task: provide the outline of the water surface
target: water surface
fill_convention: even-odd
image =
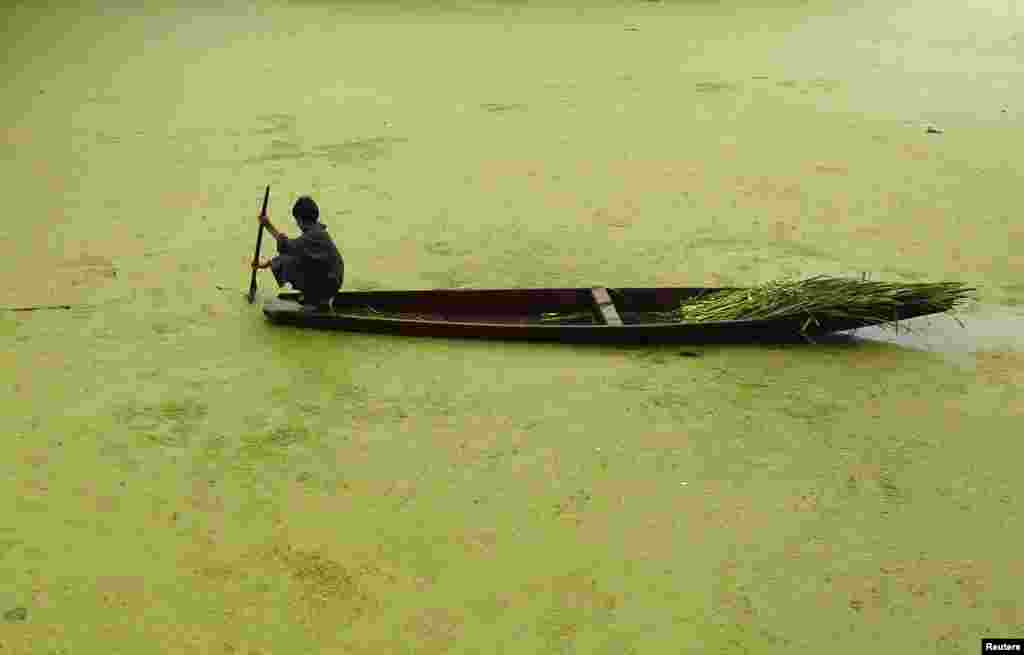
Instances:
[[[808,652],[826,642],[837,652],[896,651],[966,652],[983,636],[1022,634],[1020,446],[1024,274],[1015,196],[1020,170],[1021,42],[1014,3],[966,3],[728,3],[646,2],[542,8],[527,2],[414,4],[273,3],[207,8],[7,9],[0,170],[7,181],[7,219],[0,227],[0,307],[68,304],[72,309],[0,313],[5,452],[0,517],[0,640],[5,652],[180,652],[403,653],[414,652]],[[962,280],[980,288],[980,304],[960,318],[915,322],[916,335],[867,331],[814,346],[597,348],[442,341],[320,333],[270,327],[244,298],[262,188],[271,183],[271,217],[285,229],[294,197],[312,192],[346,258],[349,288],[753,284],[783,275],[870,273],[876,280]]]

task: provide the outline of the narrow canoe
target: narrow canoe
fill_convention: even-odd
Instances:
[[[803,334],[804,318],[689,323],[667,320],[655,313],[676,309],[683,300],[725,289],[700,287],[684,288],[595,288],[474,290],[468,289],[343,292],[335,297],[331,310],[316,310],[301,306],[298,293],[283,293],[264,302],[263,313],[273,323],[303,327],[401,335],[585,343],[693,343],[789,342],[879,324],[887,321],[822,320],[820,325],[810,324]],[[550,312],[570,317],[564,321],[542,320]],[[930,313],[909,311],[898,318],[902,320]]]

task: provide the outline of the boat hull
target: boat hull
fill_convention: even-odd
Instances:
[[[880,323],[846,320],[811,324],[803,331],[804,319],[733,321],[694,324],[651,319],[652,312],[673,310],[684,299],[721,290],[717,288],[626,288],[608,289],[622,324],[607,324],[595,303],[592,289],[532,289],[342,292],[335,297],[332,310],[318,311],[303,307],[297,300],[299,294],[285,293],[265,302],[263,312],[271,323],[307,328],[412,336],[576,343],[637,344],[666,343],[777,343],[792,342]],[[573,324],[543,322],[540,315],[547,312],[592,314],[592,319]]]

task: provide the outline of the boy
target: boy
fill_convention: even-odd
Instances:
[[[294,239],[290,239],[274,227],[268,216],[262,216],[258,219],[277,241],[279,255],[267,261],[253,264],[254,268],[263,269],[270,268],[279,286],[289,283],[302,294],[301,302],[305,305],[323,309],[329,308],[329,304],[342,285],[344,273],[344,262],[338,250],[323,224],[318,222],[319,212],[317,205],[310,196],[302,196],[295,202],[292,213],[302,234]]]

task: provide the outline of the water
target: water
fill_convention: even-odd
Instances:
[[[142,652],[159,639],[167,652],[399,652],[413,638],[428,652],[803,652],[827,642],[840,653],[901,647],[962,653],[984,635],[1019,634],[1020,457],[1022,264],[1015,192],[1020,174],[1021,53],[1015,4],[993,2],[760,5],[644,2],[544,9],[525,3],[372,4],[282,3],[208,9],[7,9],[0,165],[9,192],[0,238],[1,307],[65,304],[72,309],[0,313],[5,455],[0,471],[0,611],[13,611],[0,636],[5,652]],[[872,279],[966,281],[981,289],[981,304],[961,318],[925,321],[914,336],[867,330],[811,347],[685,347],[596,348],[400,339],[273,328],[245,300],[259,203],[271,183],[270,217],[292,235],[288,209],[299,194],[313,193],[347,260],[347,288],[752,284],[783,275],[872,273]],[[261,273],[260,293],[273,293],[271,276]]]
[[[875,327],[858,330],[851,336],[869,341],[885,342],[907,348],[940,354],[952,361],[969,366],[980,353],[1007,351],[1012,352],[1024,349],[1024,333],[1021,328],[1022,322],[1021,312],[1005,307],[983,307],[975,309],[966,320],[957,321],[955,317],[945,315],[914,320],[902,324],[905,329],[901,332],[898,326]]]

